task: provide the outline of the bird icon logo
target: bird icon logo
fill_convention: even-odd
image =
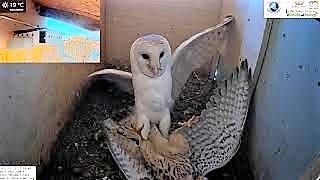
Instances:
[[[276,13],[280,11],[280,6],[278,2],[272,1],[273,2],[269,2],[268,7],[268,11],[272,13]]]

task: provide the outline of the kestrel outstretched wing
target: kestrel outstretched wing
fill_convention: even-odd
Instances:
[[[129,117],[121,121],[123,122],[118,123],[110,119],[104,121],[105,132],[107,136],[108,140],[108,147],[113,158],[125,177],[129,180],[152,179],[150,173],[145,165],[146,164],[143,157],[142,153],[139,148],[140,138],[137,133],[128,126],[131,117]]]
[[[225,44],[226,27],[233,20],[232,16],[227,16],[223,22],[218,24],[203,31],[194,35],[182,43],[177,48],[173,54],[172,79],[172,95],[174,100],[178,97],[187,80],[192,72],[206,64],[216,63],[218,62],[211,62],[216,58],[214,58],[218,53],[219,49],[223,48]],[[113,69],[104,69],[95,72],[89,75],[89,79],[97,78],[101,79],[105,79],[113,82],[117,84],[123,90],[133,95],[132,78],[131,73],[119,70]]]
[[[190,145],[192,154],[191,156],[191,160],[200,174],[204,175],[213,170],[221,167],[231,160],[231,159],[236,153],[239,147],[242,133],[246,119],[250,100],[251,92],[250,88],[251,80],[251,69],[248,70],[248,65],[247,61],[242,61],[240,67],[232,75],[229,79],[219,82],[218,85],[206,106],[206,109],[202,111],[199,121],[197,123],[193,124],[191,128],[183,127],[181,131],[184,133],[186,138]]]
[[[146,146],[141,145],[141,141],[136,143],[137,132],[130,132],[129,121],[118,124],[111,121],[106,121],[107,132],[109,141],[109,147],[115,160],[127,179],[137,179],[145,178],[154,179],[153,174],[175,170],[172,176],[177,177],[191,171],[185,171],[190,166],[180,166],[183,164],[190,165],[189,161],[194,169],[194,173],[199,177],[202,177],[212,170],[222,167],[235,155],[239,147],[242,133],[246,119],[251,95],[251,72],[246,61],[243,61],[230,78],[224,81],[220,81],[209,101],[205,110],[202,111],[198,121],[190,127],[184,126],[175,130],[169,137],[168,146],[165,146],[166,143],[162,143],[158,140],[147,142]],[[172,154],[174,146],[182,151]],[[191,155],[186,154],[185,149],[189,149]],[[169,163],[176,160],[183,163]],[[187,142],[188,148],[184,147]],[[182,160],[183,157],[190,159]],[[150,146],[155,148],[147,148]]]

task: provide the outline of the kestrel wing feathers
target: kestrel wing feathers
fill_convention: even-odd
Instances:
[[[251,70],[248,70],[248,65],[246,61],[241,62],[240,70],[238,67],[229,79],[220,82],[214,92],[206,106],[206,109],[201,112],[200,121],[195,124],[190,128],[183,128],[182,131],[184,133],[187,140],[190,144],[192,155],[191,160],[199,173],[204,175],[213,170],[221,167],[231,160],[237,151],[240,144],[241,136],[246,119],[250,98]]]
[[[137,142],[131,139],[135,138],[130,136],[130,130],[123,124],[127,124],[127,122],[120,122],[119,124],[109,119],[104,122],[105,132],[107,136],[108,142],[108,147],[113,158],[122,172],[127,180],[129,180],[152,179],[150,174],[145,164],[144,159],[139,147],[136,143]],[[129,119],[127,118],[121,121],[126,121]],[[134,136],[138,134],[132,133]]]
[[[251,93],[250,89],[251,79],[251,74],[246,61],[242,61],[239,69],[236,70],[229,79],[219,82],[218,86],[215,90],[208,103],[206,109],[200,114],[200,121],[195,124],[190,128],[186,127],[180,128],[175,132],[181,133],[186,139],[189,144],[191,154],[189,157],[197,174],[204,175],[213,170],[221,167],[231,160],[239,148],[241,137],[245,122],[249,105]],[[147,167],[147,163],[143,154],[135,142],[130,135],[130,130],[126,126],[129,122],[123,122],[118,124],[110,120],[105,122],[105,126],[107,127],[108,145],[113,156],[119,167],[127,179],[153,179],[151,169]]]

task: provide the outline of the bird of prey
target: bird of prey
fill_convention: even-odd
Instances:
[[[210,99],[205,108],[197,119],[189,122],[190,126],[183,126],[175,130],[166,138],[162,135],[156,126],[151,126],[149,139],[145,140],[131,127],[127,124],[128,118],[124,119],[120,122],[116,122],[109,119],[104,122],[109,143],[110,152],[125,176],[129,180],[150,179],[169,179],[176,180],[185,179],[189,180],[196,179],[206,179],[205,175],[209,172],[223,166],[230,161],[237,151],[239,147],[242,133],[247,115],[251,94],[251,71],[248,67],[247,60],[241,62],[240,68],[236,68],[230,77],[223,81],[219,81],[217,87],[212,94]]]
[[[172,64],[171,49],[168,41],[162,35],[150,34],[137,39],[133,44],[130,51],[130,57],[132,77],[132,83],[134,88],[135,104],[134,121],[136,129],[141,129],[140,133],[143,138],[147,140],[151,124],[157,124],[163,136],[168,136],[169,130],[171,124],[170,109],[173,103],[171,94],[172,90],[172,83],[171,68]]]
[[[131,121],[134,125],[136,129],[140,129],[141,136],[145,139],[147,139],[152,124],[158,124],[161,134],[167,137],[171,123],[170,110],[173,106],[174,99],[177,98],[190,74],[196,69],[206,64],[212,63],[213,55],[218,48],[219,44],[223,44],[223,35],[227,25],[232,21],[232,16],[224,18],[224,22],[197,34],[193,36],[179,46],[171,57],[171,48],[168,41],[162,36],[154,34],[147,35],[137,39],[133,44],[130,51],[131,73],[107,69],[96,72],[90,75],[91,78],[99,76],[116,82],[126,90],[134,90],[135,102],[135,112],[131,117]]]
[[[127,179],[201,179],[209,172],[226,164],[234,155],[237,151],[240,143],[240,139],[246,117],[249,104],[250,94],[249,90],[251,78],[251,74],[246,61],[242,61],[240,69],[235,70],[231,77],[225,81],[219,83],[218,87],[208,103],[206,108],[199,117],[192,119],[180,128],[175,130],[166,139],[155,124],[150,125],[150,135],[149,139],[141,138],[141,136],[130,123],[132,115],[118,123],[111,120],[105,121],[106,132],[108,136],[110,151],[118,165],[123,172]],[[172,55],[172,66],[171,70],[172,80],[172,98],[176,99],[189,76],[194,70],[212,61],[212,56],[223,42],[223,33],[226,29],[227,25],[232,21],[232,17],[226,17],[224,22],[197,34],[193,36],[179,46]],[[118,84],[126,90],[131,91],[137,87],[132,88],[133,74],[117,70],[106,69],[94,73],[89,76],[89,79],[100,77],[110,80]],[[140,70],[145,76],[161,76],[161,67],[158,73],[150,67],[149,70]],[[157,48],[156,52],[161,48]]]

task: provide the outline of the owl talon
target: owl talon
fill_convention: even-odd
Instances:
[[[143,139],[146,140],[148,139],[148,135],[149,133],[148,128],[146,128],[143,124],[142,127],[138,128],[135,128],[136,133]]]
[[[191,128],[193,124],[198,123],[200,119],[199,116],[192,116],[188,121],[181,123],[182,122],[178,122],[178,124],[184,127],[186,127]]]

